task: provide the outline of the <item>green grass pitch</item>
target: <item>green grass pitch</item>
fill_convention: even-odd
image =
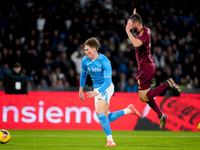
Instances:
[[[3,150],[91,150],[106,149],[113,150],[111,149],[120,150],[200,150],[200,132],[184,132],[162,131],[112,131],[113,137],[117,145],[116,147],[105,147],[106,141],[106,137],[104,131],[93,131],[61,130],[8,130],[11,135],[11,140],[6,144],[0,144],[0,149]]]

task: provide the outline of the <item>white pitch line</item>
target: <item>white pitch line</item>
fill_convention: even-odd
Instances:
[[[11,135],[11,137],[73,137],[71,138],[76,137],[89,137],[87,138],[94,137],[106,137],[104,136],[99,136],[93,135],[95,136],[89,135],[80,136],[78,135],[24,135],[26,136],[22,135]],[[150,138],[154,138],[152,137],[159,138],[189,138],[187,137],[195,138],[200,137],[200,135],[192,136],[138,136],[134,135],[132,136],[127,135],[125,136],[118,136],[117,138],[131,137],[135,137]]]

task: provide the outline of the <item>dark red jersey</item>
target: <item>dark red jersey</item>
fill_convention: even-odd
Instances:
[[[156,66],[155,65],[153,61],[153,58],[151,54],[150,47],[151,49],[151,33],[150,29],[144,26],[137,34],[137,37],[136,38],[141,40],[143,44],[139,47],[136,47],[135,49],[135,53],[138,66],[138,70],[139,70],[144,67],[145,68],[152,66]]]

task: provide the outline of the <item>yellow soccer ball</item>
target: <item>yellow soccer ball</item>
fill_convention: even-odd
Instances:
[[[0,143],[3,144],[7,143],[10,139],[10,134],[7,130],[3,129],[0,129]]]
[[[197,126],[197,129],[200,130],[200,121]]]

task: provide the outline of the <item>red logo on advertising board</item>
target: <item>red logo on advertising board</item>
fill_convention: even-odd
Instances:
[[[168,130],[179,131],[197,131],[197,125],[200,121],[200,94],[181,94],[181,96],[179,97],[169,97],[171,98],[157,97],[156,100],[157,104],[159,105],[163,113],[167,114],[168,115],[168,119],[166,127]],[[148,115],[147,118],[156,123],[159,124],[159,120],[156,118],[152,116],[155,115],[155,111],[154,113],[152,109],[151,111]]]
[[[172,117],[171,120],[169,117],[168,127],[169,129],[172,128],[183,131],[196,131],[197,129],[197,125],[200,121],[200,98],[198,97],[172,97],[168,99],[167,98],[162,101],[160,105],[162,110],[164,111]]]

